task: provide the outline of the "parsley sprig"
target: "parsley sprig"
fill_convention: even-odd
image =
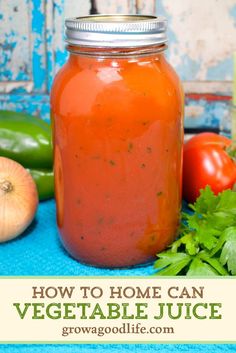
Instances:
[[[185,275],[190,276],[219,276],[236,275],[236,192],[229,190],[224,191],[216,196],[208,185],[203,191],[202,189],[199,197],[194,204],[189,206],[192,211],[191,213],[186,213],[182,212],[182,220],[180,230],[180,237],[165,251],[158,254],[158,258],[153,266],[158,270],[156,275],[163,276]]]

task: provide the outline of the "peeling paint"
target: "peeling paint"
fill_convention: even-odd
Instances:
[[[65,48],[64,35],[64,17],[80,16],[89,14],[91,7],[91,0],[13,0],[0,2],[0,108],[23,111],[49,118],[49,91],[54,75],[65,62],[68,55]],[[232,53],[236,48],[236,5],[235,0],[206,0],[202,6],[198,0],[97,0],[94,8],[100,13],[135,13],[164,15],[169,20],[169,49],[167,53],[170,62],[177,70],[184,83],[186,92],[204,93],[214,94],[218,92],[222,94],[229,95],[231,91],[232,67]],[[218,101],[203,99],[186,99],[186,126],[219,126],[229,113],[229,101],[217,97]]]
[[[222,96],[223,95],[224,96],[231,95],[232,89],[232,82],[220,81],[184,81],[183,84],[184,89],[185,93],[189,94],[190,93],[202,94],[209,93],[214,95],[218,94]]]
[[[178,71],[182,79],[191,81],[192,80],[228,80],[232,79],[232,54],[236,49],[235,0],[208,0],[201,5],[199,1],[179,0],[157,0],[157,13],[165,15],[168,18],[170,39],[169,48],[169,58],[171,62]],[[212,74],[214,69],[214,79]]]
[[[24,90],[28,93],[30,93],[32,91],[34,83],[31,81],[11,81],[9,82],[0,82],[0,93],[7,93],[7,94],[20,88],[24,88]]]
[[[130,8],[129,7],[129,1],[125,0],[98,0],[97,4],[99,13],[115,14],[118,13],[124,14],[129,13]]]
[[[54,34],[53,36],[54,28],[54,12],[53,1],[48,1],[47,0],[45,9],[46,23],[46,39],[47,43],[46,52],[46,60],[47,86],[46,90],[49,95],[50,90],[53,80],[55,72],[54,53]]]
[[[216,101],[210,102],[202,99],[197,101],[190,99],[186,99],[185,120],[185,127],[193,128],[200,127],[214,127],[218,128],[222,125],[222,121],[227,118],[230,113],[231,106],[229,102],[225,101],[225,102]]]
[[[9,95],[10,94],[0,94],[0,109],[8,109],[8,110],[28,112],[30,114],[39,116],[44,120],[49,121],[50,116],[49,111],[49,96],[47,95],[28,94],[30,95],[13,94]]]
[[[234,23],[235,27],[236,25],[236,3],[234,3],[232,7],[231,7],[229,12],[230,16],[232,16]]]
[[[73,16],[71,13],[67,12],[69,8],[71,12],[74,8],[74,16],[77,12],[76,11],[76,7],[74,7],[72,3],[67,1],[67,4],[72,6],[71,7],[67,6],[64,6],[64,1],[62,0],[56,0],[53,2],[54,6],[54,28],[53,39],[54,51],[55,69],[55,73],[58,71],[65,62],[67,57],[67,54],[65,49],[64,34],[64,23],[65,17],[69,17]],[[77,1],[77,5],[78,7],[78,3]]]
[[[198,118],[203,115],[204,111],[204,107],[200,105],[190,105],[186,107],[185,108],[185,113],[186,117],[190,118],[191,119]]]
[[[216,80],[216,77],[224,77],[224,80],[228,81],[232,80],[233,65],[233,61],[231,56],[226,59],[217,63],[218,64],[213,65],[207,69],[207,79],[212,81]],[[236,42],[236,37],[235,40]]]
[[[15,8],[19,1],[16,0],[12,1],[0,1],[0,8],[1,17],[0,26],[0,55],[1,59],[0,64],[0,81],[19,80],[26,80],[30,79],[31,66],[30,57],[30,50],[29,45],[25,38],[29,38],[29,29],[28,25],[29,21],[29,15],[26,1],[21,1],[21,12],[16,12]],[[21,21],[23,17],[25,21]]]
[[[136,9],[136,13],[141,14],[147,15],[151,15],[155,14],[155,1],[150,1],[136,0],[135,3],[136,3],[135,5]]]
[[[38,91],[43,92],[46,86],[45,82],[46,74],[46,63],[45,52],[46,52],[44,35],[46,19],[45,18],[45,12],[44,1],[38,0],[32,0],[32,22],[31,27],[32,31],[31,35],[32,47],[32,72],[34,84],[34,91]]]

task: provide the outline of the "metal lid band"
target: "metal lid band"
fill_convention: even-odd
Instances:
[[[66,19],[65,23],[66,27],[66,40],[69,44],[81,46],[98,47],[126,48],[143,46],[165,44],[167,41],[166,28],[167,30],[167,22],[165,18],[161,17],[137,15],[95,15],[93,16],[89,16]]]

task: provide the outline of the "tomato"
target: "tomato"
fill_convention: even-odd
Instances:
[[[236,163],[229,155],[226,150],[232,143],[231,140],[223,136],[213,133],[199,133],[184,144],[183,169],[183,198],[187,201],[193,203],[200,194],[200,189],[202,189],[209,185],[214,193],[217,194],[226,189],[232,189],[236,180]]]

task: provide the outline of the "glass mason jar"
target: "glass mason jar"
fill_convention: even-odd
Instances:
[[[68,61],[56,75],[51,94],[51,107],[54,141],[54,160],[57,218],[61,238],[65,247],[74,258],[89,264],[106,267],[117,267],[130,266],[149,262],[159,252],[174,240],[178,226],[181,202],[183,119],[183,94],[180,82],[175,72],[165,59],[164,52],[166,48],[166,22],[163,18],[148,16],[122,16],[118,15],[96,16],[98,15],[66,20],[67,48],[70,54]]]

